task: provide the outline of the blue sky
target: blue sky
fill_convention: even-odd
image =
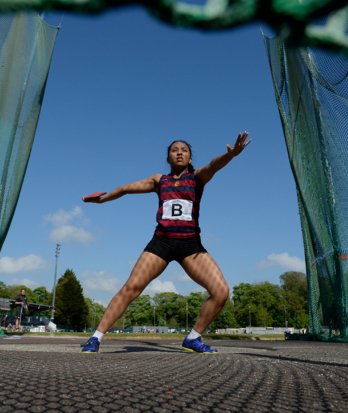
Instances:
[[[73,269],[83,287],[86,296],[105,304],[126,280],[133,265],[154,232],[157,198],[155,194],[129,195],[116,201],[100,205],[82,203],[81,196],[96,191],[108,191],[123,184],[144,178],[159,172],[167,172],[166,148],[173,139],[186,139],[193,146],[193,164],[198,168],[225,151],[227,143],[233,144],[239,131],[248,130],[253,141],[241,156],[235,159],[207,185],[202,203],[200,220],[203,244],[217,261],[231,287],[242,282],[256,283],[264,281],[277,282],[284,271],[305,271],[303,246],[295,187],[288,160],[267,59],[260,31],[262,23],[249,25],[234,30],[207,33],[167,26],[151,17],[141,7],[131,7],[92,17],[64,14],[55,49],[37,132],[26,176],[14,218],[0,256],[0,280],[8,284],[25,284],[31,288],[43,285],[50,291],[53,285],[56,243],[62,244],[58,264],[58,278],[68,268]],[[176,263],[171,263],[164,274],[147,288],[147,294],[171,290],[184,295],[201,289],[190,280]],[[50,16],[51,21],[60,22],[60,16]]]

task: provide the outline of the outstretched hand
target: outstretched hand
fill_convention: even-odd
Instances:
[[[101,201],[101,197],[107,193],[105,192],[95,192],[97,193],[90,194],[83,197],[82,196],[82,201],[87,202],[96,203],[100,203]]]
[[[248,132],[246,131],[242,133],[239,133],[234,146],[227,144],[227,152],[233,154],[231,155],[236,156],[238,155],[251,143],[251,139],[250,138],[247,142]]]

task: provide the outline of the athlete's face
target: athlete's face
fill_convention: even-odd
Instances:
[[[173,167],[187,167],[191,162],[191,152],[189,147],[184,143],[183,142],[177,141],[178,142],[174,142],[170,148],[168,155],[168,163]]]

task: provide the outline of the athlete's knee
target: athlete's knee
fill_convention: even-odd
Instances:
[[[134,284],[128,285],[130,284],[125,284],[120,291],[120,295],[131,301],[138,297],[141,293],[143,289],[138,285]]]
[[[222,291],[224,303],[229,299],[230,295],[230,290],[227,284],[226,283],[222,289]]]
[[[228,285],[225,283],[223,283],[217,290],[215,296],[216,301],[222,306],[225,304],[229,297],[230,293],[230,291]]]

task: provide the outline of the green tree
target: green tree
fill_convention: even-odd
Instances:
[[[126,310],[124,316],[125,323],[127,326],[138,325],[136,326],[151,325],[152,323],[152,314],[151,297],[148,295],[141,295],[130,304]]]
[[[254,314],[255,326],[273,326],[274,324],[274,320],[271,313],[267,308],[262,305],[256,305],[258,306],[254,306]]]
[[[62,277],[58,281],[56,289],[55,322],[59,325],[66,326],[76,331],[81,331],[86,326],[88,313],[88,308],[85,302],[81,285],[72,269],[67,269]]]
[[[0,297],[5,298],[9,298],[9,294],[8,291],[7,286],[4,282],[0,281]]]
[[[50,305],[51,303],[51,295],[44,286],[42,286],[35,288],[33,291],[33,299],[35,303]]]
[[[203,292],[193,292],[187,297],[188,307],[188,326],[189,328],[193,326],[200,312],[202,306],[206,300],[207,298],[207,293]]]
[[[7,286],[8,297],[14,300],[19,293],[21,289],[24,289],[26,293],[27,301],[29,302],[33,302],[34,300],[34,295],[32,290],[28,287],[24,285],[10,285],[12,286]]]
[[[298,328],[303,328],[307,327],[309,322],[308,315],[307,285],[307,278],[305,274],[300,272],[287,272],[280,275],[281,289],[283,301],[284,317],[287,317],[288,326]]]
[[[285,272],[280,276],[281,286],[284,291],[292,292],[303,299],[307,299],[307,278],[305,274],[301,272]]]
[[[280,287],[269,282],[265,282],[261,283],[255,284],[242,283],[234,287],[233,292],[233,301],[235,308],[235,315],[237,323],[240,327],[244,327],[250,324],[254,326],[277,326],[280,322],[282,313],[281,310],[282,299]]]
[[[219,314],[211,324],[209,327],[210,330],[214,332],[215,330],[220,329],[229,328],[233,328],[237,327],[237,323],[235,317],[234,310],[234,306],[231,300],[229,299]]]
[[[176,293],[172,292],[156,293],[153,299],[155,308],[155,312],[157,320],[156,325],[165,325],[171,328],[177,328],[180,324],[180,315],[183,313],[179,311],[183,305],[182,296]]]
[[[189,323],[189,312],[188,297],[180,295],[178,295],[177,298],[177,313],[174,318],[176,323],[174,323],[173,318],[171,320],[169,324],[170,327],[179,329],[184,328],[186,329],[186,323],[188,329],[191,325],[192,327],[192,323],[193,322]]]
[[[253,321],[251,317],[254,313],[253,298],[253,286],[248,283],[242,283],[233,287],[233,298],[232,298],[234,306],[236,320],[238,327],[244,327],[249,325],[249,323],[253,325]]]
[[[281,296],[280,289],[279,285],[274,284],[269,282],[262,282],[254,285],[254,290],[255,294],[253,303],[256,307],[255,318],[257,326],[279,326],[281,318]]]
[[[96,302],[89,298],[85,298],[85,302],[88,310],[88,314],[86,320],[86,327],[92,329],[90,330],[95,330],[102,318],[105,311],[105,307],[101,304]]]

